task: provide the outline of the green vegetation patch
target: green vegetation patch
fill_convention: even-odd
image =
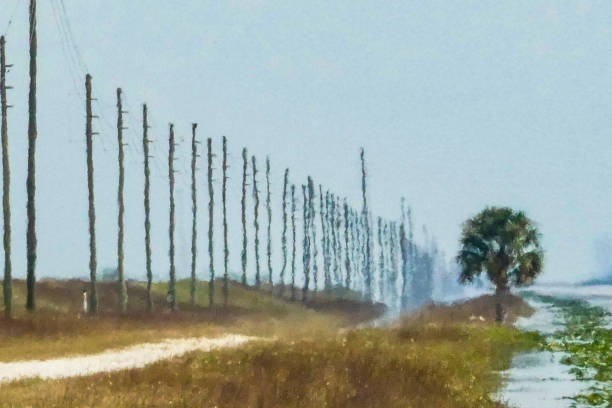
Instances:
[[[591,381],[596,382],[586,392],[574,397],[576,404],[599,407],[612,407],[612,329],[606,326],[606,322],[612,315],[602,307],[590,305],[588,302],[576,299],[562,299],[551,297],[528,294],[532,297],[541,301],[553,304],[562,310],[565,323],[565,329],[555,332],[548,344],[548,348],[552,351],[561,351],[567,353],[566,357],[562,359],[562,363],[573,366],[570,371],[579,381]]]

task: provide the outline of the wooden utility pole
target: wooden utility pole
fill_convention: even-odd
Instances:
[[[248,241],[247,236],[246,213],[246,194],[247,178],[248,160],[247,149],[243,147],[242,154],[243,161],[242,184],[241,213],[242,229],[243,238],[242,243],[241,261],[242,271],[242,284],[245,285],[247,284],[247,247]]]
[[[146,262],[147,284],[147,310],[151,313],[153,309],[152,292],[152,275],[151,256],[150,233],[150,179],[149,156],[149,147],[148,130],[149,128],[147,115],[148,115],[147,105],[143,104],[143,142],[144,164],[144,177],[145,181],[144,190],[144,199],[145,221],[144,225],[145,229],[145,250]]]
[[[296,247],[296,210],[295,189],[295,185],[291,184],[291,216],[292,238],[292,247],[291,270],[291,300],[294,301],[295,299],[295,281]]]
[[[87,73],[86,78],[86,139],[87,161],[88,196],[89,204],[89,224],[90,246],[90,259],[89,263],[90,275],[90,290],[88,296],[88,312],[91,314],[96,314],[98,309],[98,303],[96,281],[97,260],[96,255],[95,215],[94,184],[93,151],[93,147],[92,140],[93,136],[92,125],[92,120],[94,117],[92,113],[92,103],[91,76]]]
[[[254,207],[254,211],[255,245],[255,259],[256,265],[255,286],[259,289],[261,281],[260,270],[259,247],[259,202],[260,204],[259,196],[259,192],[257,186],[257,171],[256,160],[255,156],[252,156],[252,175],[253,187]]]
[[[284,294],[285,284],[285,274],[287,263],[287,225],[288,221],[287,216],[287,193],[289,178],[289,168],[286,168],[284,173],[283,194],[282,201],[283,221],[283,225],[281,241],[282,247],[282,267],[280,273],[280,291],[279,291],[281,298]]]
[[[226,200],[227,184],[228,177],[227,172],[228,167],[227,162],[227,138],[223,135],[223,144],[222,148],[223,152],[222,165],[222,201],[223,223],[224,258],[224,284],[223,289],[224,305],[227,305],[229,292],[229,272],[228,268],[229,256],[228,235],[227,212]]]
[[[346,272],[345,285],[348,290],[351,286],[351,266],[350,257],[351,253],[350,242],[350,227],[349,206],[345,197],[343,206],[344,212],[344,223],[345,253],[345,266]]]
[[[329,249],[327,225],[326,219],[327,217],[325,211],[323,190],[322,189],[322,185],[319,185],[320,218],[321,225],[322,231],[322,236],[321,240],[323,255],[324,281],[324,286],[325,290],[329,290],[331,287],[330,269],[329,254],[328,256]]]
[[[26,305],[27,310],[34,311],[36,307],[35,298],[35,292],[37,248],[37,240],[35,224],[36,219],[35,202],[35,192],[36,188],[35,177],[35,156],[37,133],[37,119],[36,114],[37,110],[36,93],[37,59],[36,0],[30,0],[29,15],[29,72],[30,78],[28,103],[29,107],[28,126],[28,165],[26,185],[27,193],[27,224],[26,243],[27,247],[26,251],[27,261],[27,280],[26,284],[27,288]]]
[[[207,142],[208,175],[208,183],[209,203],[208,207],[209,211],[208,245],[209,255],[209,272],[210,276],[209,283],[209,304],[211,307],[214,303],[214,282],[215,278],[214,261],[214,243],[213,239],[214,223],[214,200],[213,177],[213,162],[212,143],[212,139],[208,137]]]
[[[192,215],[192,234],[191,253],[192,257],[191,262],[191,275],[190,298],[192,307],[196,304],[196,287],[197,283],[196,274],[197,246],[197,186],[196,181],[197,159],[198,155],[197,148],[198,141],[196,139],[196,133],[197,123],[192,123],[192,140],[191,179]]]
[[[123,123],[123,112],[121,96],[122,92],[121,88],[117,88],[117,124],[118,146],[118,161],[119,169],[118,192],[117,198],[118,202],[118,229],[117,252],[118,295],[119,299],[119,308],[121,313],[125,313],[127,309],[127,291],[124,273],[124,214],[125,210],[124,201],[124,151],[123,132],[124,128]]]
[[[313,287],[314,292],[316,292],[318,288],[318,264],[317,260],[318,256],[318,250],[316,234],[316,211],[314,202],[315,198],[315,190],[313,181],[312,177],[308,176],[309,205],[309,224],[311,236],[310,242],[312,246],[312,265]]]
[[[365,246],[366,244],[365,253],[364,267],[365,277],[365,291],[366,299],[370,301],[372,300],[372,282],[371,259],[372,252],[371,249],[371,236],[368,207],[367,202],[366,177],[365,159],[364,154],[364,150],[362,147],[360,153],[362,176],[362,195],[363,203],[362,214],[365,230]]]
[[[271,201],[270,180],[270,161],[269,157],[266,157],[266,198],[267,220],[267,252],[268,278],[272,291],[273,287],[273,280],[272,257],[271,229],[272,217]]]
[[[12,275],[11,252],[10,190],[10,173],[8,143],[7,110],[8,109],[6,91],[7,90],[6,79],[7,66],[5,52],[5,39],[3,35],[0,39],[0,90],[1,112],[1,132],[2,154],[3,178],[3,195],[2,199],[3,205],[3,223],[4,229],[3,234],[4,256],[4,269],[3,288],[4,310],[5,317],[9,320],[12,316]]]
[[[169,126],[169,153],[168,157],[169,195],[169,258],[170,262],[168,294],[167,298],[170,309],[174,312],[177,308],[176,293],[176,280],[174,236],[175,228],[175,213],[174,190],[175,181],[174,172],[174,161],[175,147],[174,126],[171,122]]]
[[[303,260],[304,285],[302,291],[302,301],[307,302],[307,293],[309,289],[310,275],[310,244],[309,221],[310,216],[309,213],[309,200],[307,192],[307,186],[302,184],[303,200],[303,250],[302,254]]]

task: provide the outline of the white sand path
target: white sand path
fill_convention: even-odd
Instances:
[[[116,371],[143,367],[154,362],[182,355],[191,351],[199,350],[208,351],[219,348],[229,348],[238,346],[258,338],[239,335],[228,335],[218,338],[208,338],[204,337],[196,338],[170,339],[157,343],[145,343],[132,346],[127,348],[110,350],[97,354],[45,360],[20,361],[5,363],[0,363],[0,384],[28,378],[55,379],[79,376],[84,376],[98,373]]]

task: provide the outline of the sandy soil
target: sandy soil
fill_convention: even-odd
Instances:
[[[158,343],[146,343],[119,350],[110,350],[97,354],[73,357],[44,360],[21,361],[6,363],[0,363],[0,383],[4,383],[27,378],[56,379],[69,377],[90,375],[95,373],[108,372],[142,367],[157,361],[181,355],[191,351],[200,350],[207,351],[218,348],[235,347],[257,338],[238,335],[227,335],[219,338],[190,338],[166,340]]]

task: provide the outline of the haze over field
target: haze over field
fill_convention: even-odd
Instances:
[[[359,4],[348,1],[295,3],[256,1],[217,3],[192,0],[160,2],[105,0],[52,0],[39,3],[39,122],[37,190],[40,276],[70,277],[87,275],[87,197],[85,176],[83,83],[86,70],[92,74],[98,135],[95,144],[99,267],[115,265],[116,237],[116,180],[115,87],[122,86],[129,112],[126,182],[126,274],[132,278],[144,278],[140,103],[149,103],[153,139],[153,267],[157,277],[167,276],[167,122],[174,121],[178,137],[188,141],[191,122],[199,122],[200,139],[212,136],[219,152],[222,134],[227,136],[231,154],[231,184],[228,194],[232,269],[239,270],[240,227],[239,220],[240,149],[245,146],[263,162],[265,154],[271,154],[275,227],[280,232],[282,171],[289,166],[293,182],[303,183],[307,175],[349,198],[356,207],[360,204],[359,146],[365,147],[369,170],[370,205],[374,214],[397,219],[401,195],[413,207],[418,225],[425,224],[448,256],[456,253],[461,222],[487,205],[504,205],[525,210],[541,229],[546,256],[544,280],[577,280],[609,272],[606,254],[612,246],[611,185],[612,115],[612,62],[609,51],[612,4],[586,1],[566,2],[534,1],[470,4],[392,2]],[[27,140],[27,6],[20,0],[5,0],[0,3],[0,30],[7,35],[8,61],[12,63],[9,122],[13,197],[14,276],[25,276],[25,176]],[[179,146],[177,245],[178,276],[187,276],[190,257],[189,142]],[[201,216],[199,272],[205,272],[206,217]],[[205,165],[200,162],[200,208],[206,206]],[[275,256],[280,256],[279,232],[275,238]]]

